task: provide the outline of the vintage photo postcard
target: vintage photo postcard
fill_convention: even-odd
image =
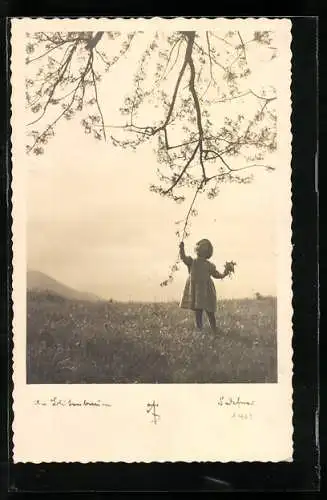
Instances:
[[[193,462],[292,461],[292,344],[291,89],[291,22],[286,19],[185,19],[36,19],[23,18],[11,20],[12,234],[13,262],[13,462]]]

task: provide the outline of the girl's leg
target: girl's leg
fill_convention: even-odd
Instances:
[[[195,315],[196,325],[198,329],[202,329],[203,323],[203,310],[199,309],[198,309],[196,310],[195,311]]]
[[[216,325],[216,321],[215,314],[216,313],[207,311],[207,317],[208,315],[209,322],[211,329],[215,334],[217,330]]]

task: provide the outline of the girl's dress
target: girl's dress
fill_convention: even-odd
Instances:
[[[211,312],[216,312],[217,301],[215,286],[211,278],[211,276],[218,278],[220,275],[214,264],[203,258],[198,257],[194,259],[188,256],[185,264],[187,265],[189,272],[189,276],[186,282],[183,295],[180,304],[181,308],[194,310],[201,309]]]

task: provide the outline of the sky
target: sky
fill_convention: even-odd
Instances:
[[[73,288],[94,293],[106,299],[146,301],[179,300],[187,275],[186,268],[181,267],[172,284],[160,288],[160,283],[168,277],[169,267],[174,263],[178,250],[178,242],[175,235],[175,221],[184,217],[187,206],[177,204],[149,191],[149,185],[156,181],[157,160],[151,148],[144,145],[135,152],[114,148],[111,144],[97,141],[84,134],[78,119],[59,124],[54,138],[48,144],[45,154],[38,157],[26,156],[26,165],[28,172],[27,199],[27,244],[28,268],[41,271]],[[226,260],[233,260],[237,263],[235,276],[216,282],[218,296],[225,298],[251,297],[256,291],[265,294],[276,294],[276,218],[275,201],[278,190],[278,178],[275,173],[257,169],[253,183],[245,185],[224,184],[218,197],[213,200],[201,198],[198,205],[199,215],[193,220],[190,238],[185,241],[187,253],[192,255],[195,242],[202,238],[209,238],[214,246],[213,262],[222,270]],[[124,67],[120,67],[119,79],[111,75],[102,84],[99,97],[103,99],[105,119],[118,120],[117,103],[126,90],[130,64],[127,60]],[[261,64],[256,60],[256,70],[249,85],[263,86],[274,83],[274,66],[265,62]],[[276,156],[271,161],[276,163]]]

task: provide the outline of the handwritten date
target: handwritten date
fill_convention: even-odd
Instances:
[[[243,413],[235,412],[232,414],[232,418],[234,419],[243,420],[252,420],[253,418],[253,417],[252,413]]]

